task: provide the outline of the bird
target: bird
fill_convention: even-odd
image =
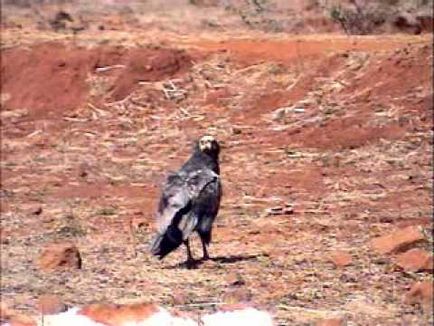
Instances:
[[[191,156],[176,173],[169,174],[163,187],[156,215],[157,232],[151,244],[151,253],[161,260],[184,243],[187,253],[186,265],[191,268],[196,262],[192,255],[189,239],[195,231],[198,234],[202,244],[203,255],[202,260],[210,259],[207,248],[211,242],[212,234],[212,226],[219,210],[222,193],[219,162],[220,146],[217,140],[212,135],[204,135],[195,142]]]

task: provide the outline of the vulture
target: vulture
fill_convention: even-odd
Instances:
[[[203,260],[210,259],[207,248],[211,241],[212,226],[219,209],[222,194],[220,177],[219,160],[220,147],[215,138],[206,134],[195,143],[192,155],[177,172],[169,175],[163,188],[156,215],[157,221],[157,233],[151,245],[151,253],[161,259],[176,249],[182,244],[186,245],[187,257],[186,266],[191,266],[195,261],[192,256],[189,242],[189,238],[195,231],[199,236],[202,244]]]

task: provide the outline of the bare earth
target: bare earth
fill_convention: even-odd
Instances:
[[[310,325],[321,319],[342,318],[349,325],[431,325],[431,313],[419,303],[408,303],[405,296],[416,281],[432,280],[432,271],[407,272],[396,264],[397,251],[383,255],[373,249],[371,240],[408,226],[423,226],[427,238],[398,250],[421,248],[431,251],[432,177],[432,35],[350,37],[339,35],[290,36],[281,34],[268,35],[263,33],[181,35],[150,31],[83,33],[75,36],[10,29],[2,32],[2,93],[1,286],[2,298],[21,312],[35,313],[35,300],[44,293],[58,294],[70,306],[99,301],[119,302],[152,301],[170,307],[211,310],[221,304],[248,301],[273,312],[280,325]],[[210,252],[215,259],[189,271],[180,265],[186,257],[183,248],[161,262],[148,254],[148,245],[154,231],[153,217],[161,185],[169,170],[175,170],[188,157],[193,139],[207,132],[215,135],[223,144],[221,164],[224,194]],[[34,264],[44,246],[57,241],[74,241],[83,257],[82,270],[44,273]],[[347,266],[337,267],[330,257],[347,253],[351,258]],[[196,256],[200,256],[200,241],[193,241]]]

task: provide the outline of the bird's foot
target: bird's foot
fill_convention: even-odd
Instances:
[[[211,258],[208,254],[204,254],[201,260],[202,261],[206,261],[211,260]]]

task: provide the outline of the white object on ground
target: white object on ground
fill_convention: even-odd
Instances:
[[[190,318],[186,318],[174,316],[167,310],[158,306],[158,311],[140,321],[132,321],[127,319],[116,326],[237,326],[241,325],[256,326],[273,326],[272,316],[267,312],[258,310],[254,308],[247,308],[225,312],[219,312],[205,315],[200,318],[200,323]],[[45,315],[36,322],[34,326],[108,326],[105,324],[99,323],[88,317],[78,313],[81,310],[78,308],[71,308],[68,311],[53,315]],[[2,326],[11,326],[7,323]]]

